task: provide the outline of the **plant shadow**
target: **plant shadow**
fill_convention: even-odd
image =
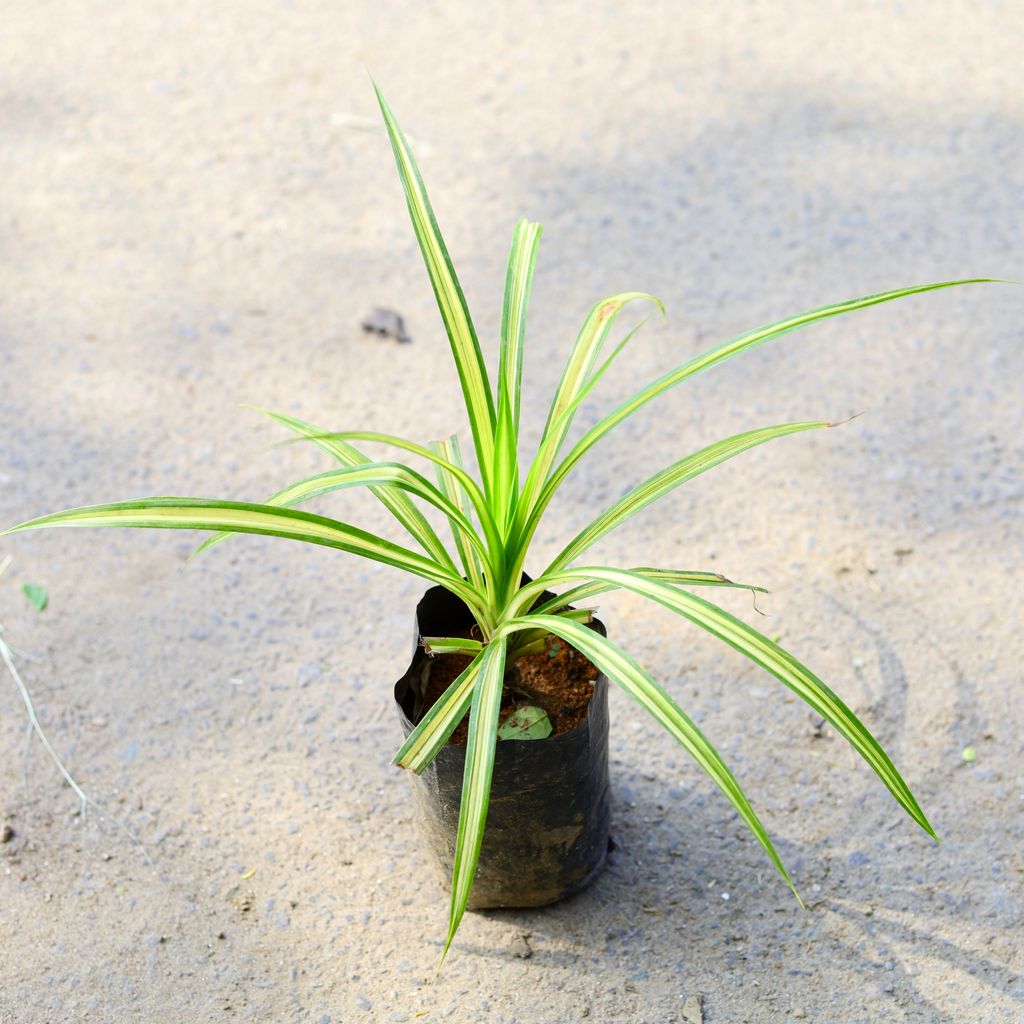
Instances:
[[[664,1011],[670,992],[703,992],[707,1010],[717,1016],[727,1008],[749,1020],[769,1020],[793,1006],[803,1006],[813,1019],[826,1019],[828,987],[858,976],[866,994],[920,1011],[937,1024],[958,1024],[964,1017],[942,1006],[935,979],[970,975],[999,1007],[1024,1004],[1024,977],[1014,969],[1010,951],[992,952],[961,926],[968,901],[922,890],[921,875],[908,876],[905,861],[882,850],[841,856],[829,836],[811,844],[775,837],[784,864],[821,882],[801,887],[807,909],[800,909],[759,848],[717,794],[689,793],[673,800],[657,782],[626,786],[627,800],[620,795],[613,808],[613,844],[606,869],[589,889],[547,908],[477,912],[514,935],[529,936],[529,970],[556,977],[597,970],[612,993],[631,996],[640,1015]],[[454,949],[484,961],[507,962],[517,956],[509,948],[457,937]]]

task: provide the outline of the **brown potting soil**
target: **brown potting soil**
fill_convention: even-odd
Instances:
[[[594,690],[594,682],[599,674],[597,668],[571,646],[554,636],[548,636],[544,651],[520,658],[506,673],[500,716],[501,723],[517,709],[526,706],[540,707],[546,712],[552,724],[552,736],[567,733],[583,722]],[[429,658],[429,676],[425,689],[425,708],[431,707],[472,660],[468,655],[442,654]],[[449,743],[465,746],[468,736],[468,713],[450,737]],[[458,635],[469,637],[472,631],[467,630]]]

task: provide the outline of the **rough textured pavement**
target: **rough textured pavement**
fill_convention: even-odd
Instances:
[[[768,824],[809,905],[802,912],[711,783],[622,696],[612,696],[615,854],[591,891],[549,911],[468,915],[440,979],[433,980],[447,909],[418,848],[405,779],[386,763],[399,737],[388,694],[409,653],[417,584],[386,568],[289,543],[237,538],[182,571],[188,534],[57,531],[0,540],[0,617],[52,742],[110,818],[77,817],[77,803],[36,744],[24,763],[25,712],[7,675],[0,686],[0,816],[14,833],[0,848],[0,1021],[560,1022],[714,1022],[1014,1022],[1024,1018],[1024,705],[1021,701],[1022,289],[991,284],[903,302],[790,336],[668,394],[583,463],[551,515],[535,568],[606,502],[681,453],[743,429],[791,419],[864,415],[839,429],[786,439],[713,471],[606,539],[593,555],[611,563],[710,568],[771,588],[758,617],[744,594],[722,600],[800,654],[864,716],[906,775],[944,840],[937,846],[911,825],[860,760],[768,676],[684,624],[627,597],[600,600],[610,631],[653,669],[720,747]],[[650,289],[667,303],[669,322],[650,322],[584,419],[713,342],[795,311],[897,285],[980,273],[1022,278],[1024,143],[1020,97],[1024,12],[1019,4],[591,4],[197,3],[6,3],[0,45],[0,525],[73,504],[165,493],[257,499],[328,464],[299,445],[266,451],[281,435],[241,402],[285,410],[334,428],[378,428],[426,440],[467,427],[366,74],[371,68],[412,137],[487,350],[493,354],[508,236],[519,214],[545,223],[527,353],[525,416],[534,441],[564,354],[591,302],[621,289]],[[376,305],[402,313],[412,344],[365,335],[359,321]],[[318,507],[390,531],[369,498],[348,493]],[[20,594],[23,581],[47,587],[51,605],[40,615]],[[152,857],[151,865],[112,820],[125,821]]]

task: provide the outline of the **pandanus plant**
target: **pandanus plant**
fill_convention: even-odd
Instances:
[[[581,459],[627,418],[680,383],[762,343],[822,320],[903,297],[988,279],[949,281],[897,289],[819,308],[755,329],[686,361],[642,388],[567,445],[575,414],[634,337],[634,328],[607,355],[605,346],[624,307],[633,302],[661,303],[647,293],[627,292],[604,298],[590,310],[574,343],[550,406],[537,450],[523,478],[519,466],[521,383],[526,316],[541,227],[523,219],[515,227],[507,266],[496,389],[492,387],[471,317],[409,144],[379,90],[377,94],[416,235],[443,320],[468,413],[479,479],[466,470],[456,436],[426,445],[377,431],[328,431],[291,416],[266,412],[274,421],[331,454],[340,467],[291,485],[261,504],[217,499],[158,497],[98,505],[41,516],[7,532],[61,526],[134,527],[213,531],[204,548],[237,533],[263,534],[317,544],[390,565],[444,587],[463,601],[477,623],[479,639],[439,637],[426,639],[429,651],[465,654],[473,659],[424,715],[394,757],[393,763],[422,774],[468,712],[468,739],[453,871],[446,954],[467,906],[485,828],[505,670],[553,636],[567,642],[646,710],[693,758],[723,792],[791,888],[797,891],[760,819],[721,756],[663,686],[626,651],[588,626],[590,612],[575,606],[607,591],[627,590],[667,608],[728,644],[776,677],[840,733],[867,762],[903,809],[932,837],[936,835],[907,784],[869,730],[831,689],[784,648],[690,589],[742,586],[714,572],[577,564],[584,553],[600,538],[685,482],[751,448],[782,436],[832,426],[826,421],[786,423],[739,433],[687,455],[632,488],[571,539],[533,580],[523,575],[530,547],[551,500]],[[295,509],[312,498],[349,487],[367,487],[422,550],[402,546],[342,521]],[[401,461],[371,459],[356,444],[385,445],[432,464],[436,483]],[[452,549],[443,542],[416,502],[437,508],[450,525]],[[538,602],[545,591],[559,594]]]

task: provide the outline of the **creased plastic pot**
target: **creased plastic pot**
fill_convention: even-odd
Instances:
[[[607,679],[601,674],[596,680],[585,720],[571,732],[541,740],[501,740],[497,742],[488,816],[478,866],[469,902],[469,908],[530,907],[553,903],[587,887],[603,868],[607,852],[609,825],[608,718]],[[443,877],[444,885],[450,885],[467,747],[448,744],[420,777],[410,774],[422,837]],[[423,636],[450,636],[474,622],[462,601],[439,586],[429,589],[416,608],[416,647],[410,667],[394,687],[403,734],[407,737],[414,727],[415,689],[426,656],[418,641]],[[604,626],[595,620],[591,626],[604,635]]]

